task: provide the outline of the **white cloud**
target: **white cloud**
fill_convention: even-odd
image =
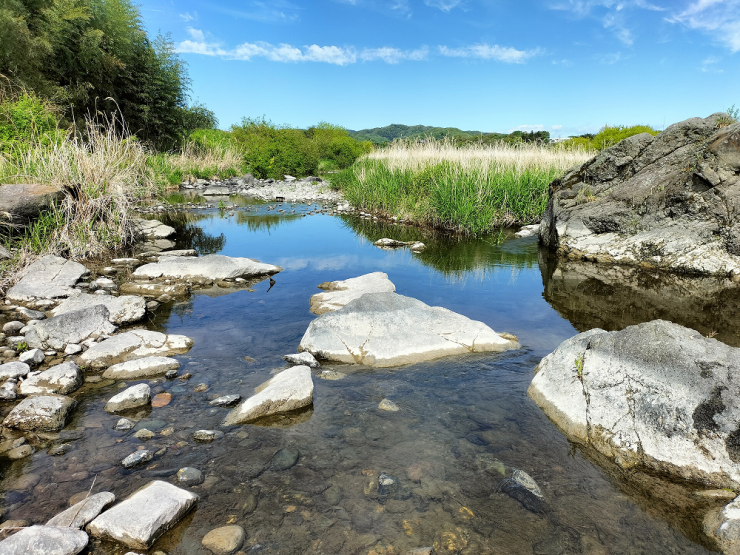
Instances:
[[[180,19],[185,22],[189,22],[197,19],[198,15],[195,11],[192,15],[188,12],[187,12],[183,14],[179,14]]]
[[[439,46],[439,52],[444,56],[451,57],[470,58],[474,58],[487,60],[491,59],[507,63],[524,63],[527,59],[540,54],[540,49],[530,50],[518,50],[512,47],[503,47],[498,45],[478,44],[456,48],[450,48],[446,46]]]
[[[464,4],[464,0],[424,0],[425,5],[430,7],[437,8],[444,12],[449,12],[453,9]]]
[[[545,128],[545,126],[541,124],[536,124],[534,125],[520,125],[514,128],[508,129],[508,133],[515,131],[522,131],[526,132],[535,131],[543,131]]]
[[[554,132],[555,131],[562,129],[563,127],[562,125],[556,124],[557,125],[552,125],[551,128]]]
[[[681,23],[692,29],[700,30],[710,34],[712,38],[718,41],[734,53],[740,51],[740,0],[696,0],[687,7],[683,12],[675,14],[666,20],[672,23]]]
[[[205,34],[200,30],[189,28],[188,31],[193,40],[185,40],[177,45],[177,51],[181,53],[191,53],[237,60],[248,61],[254,58],[264,58],[271,61],[288,63],[309,62],[327,63],[342,66],[353,64],[360,60],[369,62],[374,61],[382,61],[392,65],[404,61],[422,61],[428,58],[428,50],[427,46],[414,50],[402,50],[390,47],[377,48],[373,49],[365,48],[359,54],[355,47],[321,46],[315,44],[302,47],[298,47],[288,44],[280,44],[276,46],[265,42],[243,43],[232,49],[224,49],[219,42],[206,42]]]
[[[371,49],[365,48],[359,56],[364,61],[370,61],[381,60],[389,64],[395,64],[405,60],[416,61],[422,61],[427,59],[429,49],[425,46],[419,49],[406,51],[390,47],[386,47]]]
[[[606,65],[612,65],[620,61],[622,58],[621,52],[614,53],[610,53],[602,55],[598,59],[599,63]]]
[[[723,73],[724,70],[715,66],[717,64],[721,61],[718,57],[711,56],[702,61],[701,71],[707,73]]]

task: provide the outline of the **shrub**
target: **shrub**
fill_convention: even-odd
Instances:
[[[648,133],[652,135],[656,135],[660,132],[650,126],[642,125],[628,126],[612,126],[606,125],[595,135],[591,136],[587,135],[572,138],[557,144],[558,148],[569,149],[577,148],[594,149],[600,151],[610,147],[631,136],[643,133]]]

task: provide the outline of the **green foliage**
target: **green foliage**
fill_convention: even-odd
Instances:
[[[35,93],[61,107],[69,120],[81,121],[83,115],[100,111],[120,111],[130,130],[139,138],[161,149],[172,148],[195,128],[212,127],[216,124],[214,114],[201,105],[187,106],[187,93],[190,85],[185,64],[179,58],[169,37],[158,36],[153,42],[147,37],[138,9],[130,0],[6,0],[0,8],[0,76],[0,90],[15,86]]]
[[[576,148],[593,149],[601,151],[612,146],[629,137],[642,133],[648,133],[652,135],[656,135],[660,132],[650,126],[642,125],[628,126],[609,126],[605,126],[595,135],[589,134],[571,138],[558,144],[558,147],[567,149]]]
[[[8,100],[0,103],[0,153],[11,154],[16,153],[26,144],[35,141],[45,144],[60,140],[65,134],[57,128],[58,118],[53,106],[31,93],[24,93],[14,101]]]
[[[577,377],[581,381],[583,381],[584,359],[586,353],[581,353],[574,361]]]
[[[734,103],[733,105],[729,107],[726,111],[731,118],[735,121],[739,121],[740,119],[740,107],[736,108]]]
[[[26,341],[22,341],[17,344],[16,345],[15,349],[17,353],[21,353],[25,352],[29,350],[29,346]]]
[[[533,131],[529,132],[515,131],[509,134],[497,133],[485,133],[478,131],[465,131],[452,127],[447,128],[420,125],[410,126],[398,124],[392,124],[384,127],[368,129],[357,131],[349,131],[349,135],[360,141],[367,141],[373,144],[380,145],[391,142],[397,139],[412,140],[435,139],[433,140],[453,139],[460,144],[475,142],[481,142],[487,144],[501,141],[511,143],[549,142],[550,138],[549,131]]]

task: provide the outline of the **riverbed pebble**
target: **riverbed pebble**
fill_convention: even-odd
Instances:
[[[242,545],[246,537],[246,533],[242,527],[238,525],[229,525],[212,530],[202,539],[202,545],[216,555],[230,555],[236,552]]]
[[[237,394],[232,394],[234,395],[229,395],[221,396],[209,402],[209,404],[213,406],[224,407],[232,405],[239,402],[241,400],[241,396]]]
[[[203,476],[202,472],[198,469],[191,467],[184,467],[178,471],[176,476],[178,483],[185,485],[197,485],[203,483]]]
[[[151,461],[154,455],[153,453],[147,450],[140,450],[131,454],[124,458],[121,462],[122,466],[127,469],[130,469],[145,463]]]
[[[151,400],[151,391],[148,384],[140,384],[130,387],[121,392],[110,399],[105,406],[106,411],[112,413],[123,411],[144,406],[149,404]]]
[[[30,365],[31,366],[37,366],[44,362],[46,356],[41,349],[35,348],[36,349],[31,349],[20,354],[19,361]]]

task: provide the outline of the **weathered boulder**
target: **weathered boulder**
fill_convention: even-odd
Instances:
[[[421,362],[451,355],[475,352],[502,351],[518,348],[519,344],[515,337],[507,334],[499,335],[486,325],[441,307],[431,307],[418,300],[393,293],[368,293],[350,302],[341,309],[320,316],[311,322],[299,345],[299,351],[308,351],[317,358],[340,362],[363,364],[380,367],[388,367]]]
[[[30,368],[28,364],[21,362],[11,362],[0,365],[0,383],[9,379],[23,378],[30,372]]]
[[[740,204],[740,167],[737,152],[740,147],[740,122],[718,130],[718,122],[723,114],[714,114],[705,119],[693,118],[670,126],[655,137],[645,133],[631,137],[604,151],[581,166],[568,171],[562,179],[555,180],[550,186],[550,199],[539,230],[540,242],[562,256],[595,261],[637,265],[680,272],[740,277],[740,221],[736,215]]]
[[[396,292],[395,286],[388,278],[387,274],[380,272],[374,272],[354,278],[350,278],[346,280],[322,283],[318,287],[327,292],[313,295],[310,300],[310,310],[315,314],[319,315],[336,310],[343,307],[351,301],[358,298],[367,293]]]
[[[285,355],[282,358],[287,362],[291,364],[298,365],[303,365],[308,366],[311,368],[316,368],[320,367],[320,364],[311,353],[305,352],[300,353]]]
[[[261,263],[253,259],[229,257],[222,255],[213,254],[200,257],[161,257],[158,262],[141,266],[134,271],[133,275],[139,277],[160,278],[162,277],[180,279],[197,278],[211,280],[251,277],[263,275],[271,275],[282,271],[281,267]]]
[[[53,255],[47,255],[30,265],[22,272],[20,281],[7,292],[7,299],[16,302],[31,302],[38,299],[56,299],[65,298],[75,293],[76,290],[72,287],[88,270],[81,264]]]
[[[90,496],[82,500],[55,516],[46,523],[46,526],[56,526],[60,527],[81,529],[98,516],[103,509],[115,501],[115,495],[109,492],[101,492]]]
[[[24,528],[0,543],[0,554],[5,555],[75,555],[83,550],[87,545],[89,540],[87,534],[77,529],[52,526],[44,526],[37,525]]]
[[[189,294],[190,290],[187,284],[181,283],[172,284],[151,282],[130,282],[122,284],[119,290],[122,293],[126,294],[141,295],[145,297],[154,298],[164,295],[168,295],[172,297],[185,297]]]
[[[303,408],[311,405],[313,401],[313,384],[310,367],[306,366],[296,366],[281,372],[257,388],[258,393],[244,401],[241,405],[232,410],[224,421],[224,425],[241,424],[269,416]]]
[[[736,555],[740,554],[740,497],[737,497],[721,509],[709,511],[705,516],[703,526],[705,534],[714,540],[725,555]]]
[[[23,430],[57,431],[63,428],[69,415],[76,405],[76,401],[72,398],[59,395],[50,395],[46,396],[38,396],[26,398],[13,408],[3,421],[3,426]]]
[[[180,368],[180,363],[176,360],[168,357],[154,356],[143,358],[120,363],[110,366],[103,374],[103,378],[120,380],[139,379],[149,378],[159,376],[164,374],[169,370],[176,370]]]
[[[10,223],[16,225],[27,225],[38,217],[41,212],[49,209],[53,203],[58,202],[64,199],[64,192],[52,186],[37,184],[5,184],[0,187],[0,212],[10,213]]]
[[[114,396],[106,403],[105,410],[110,413],[120,412],[147,405],[151,402],[151,391],[148,384],[138,384],[128,388]]]
[[[36,322],[29,326],[30,330],[25,334],[25,340],[29,347],[36,348],[63,351],[68,343],[77,344],[90,337],[97,337],[115,332],[116,328],[109,320],[110,314],[107,308],[101,304],[58,315],[46,320]]]
[[[705,337],[692,330],[661,319],[613,332],[594,329],[567,340],[540,362],[528,391],[529,395],[570,439],[592,447],[624,468],[636,465],[707,485],[737,489],[740,484],[740,385],[735,378],[740,369],[740,350]]]
[[[66,395],[76,390],[83,385],[83,377],[77,365],[72,360],[64,363],[57,365],[47,370],[27,378],[20,384],[19,391],[20,395],[27,396],[60,394],[61,395]]]
[[[88,532],[95,537],[117,541],[133,548],[146,550],[165,532],[173,526],[194,507],[199,498],[197,495],[163,481],[154,481],[133,494],[121,503],[104,512],[88,525]]]
[[[43,363],[46,357],[44,353],[41,349],[35,348],[36,349],[31,349],[20,354],[19,358],[19,362],[29,364],[27,365],[35,367]]]
[[[166,335],[162,333],[145,330],[134,330],[134,331],[118,334],[92,346],[80,356],[80,360],[86,365],[96,368],[104,368],[119,362],[132,360],[155,355],[163,356],[186,353],[193,346],[193,340],[185,336],[179,335]]]
[[[61,302],[56,308],[51,311],[54,316],[89,308],[96,305],[103,305],[108,309],[110,322],[117,325],[126,324],[136,322],[144,318],[146,311],[146,302],[144,298],[138,296],[128,295],[122,295],[117,297],[106,295],[94,295],[83,293],[72,296]]]
[[[131,219],[137,233],[149,239],[163,239],[170,237],[176,233],[175,229],[157,220],[141,219]]]

